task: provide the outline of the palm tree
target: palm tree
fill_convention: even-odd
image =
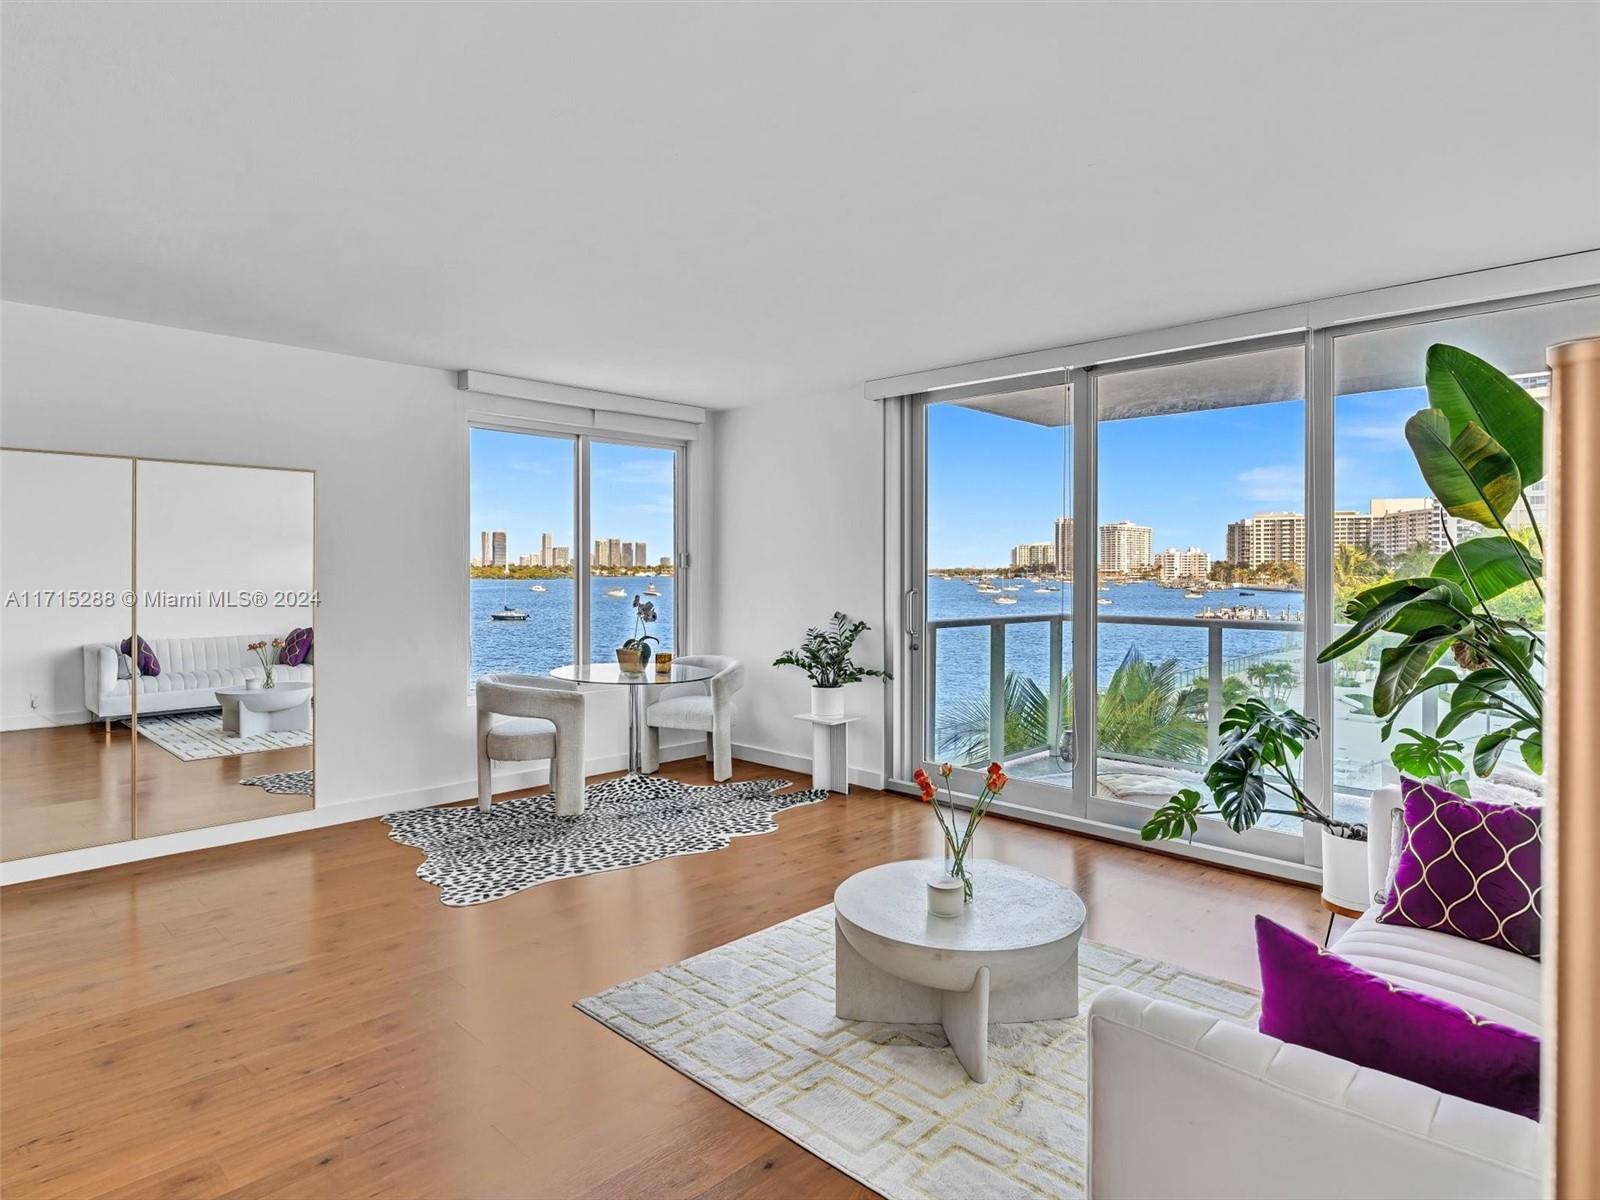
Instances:
[[[1341,543],[1335,546],[1333,562],[1333,576],[1335,595],[1341,602],[1368,586],[1382,579],[1386,573],[1383,567],[1366,547],[1345,543]]]
[[[1148,662],[1136,648],[1129,648],[1098,701],[1099,745],[1103,751],[1196,764],[1203,762],[1207,746],[1207,688],[1204,680],[1187,680],[1176,658]],[[1048,697],[1033,679],[1007,671],[1005,682],[1005,753],[1044,746],[1060,757],[1068,758],[1072,723],[1070,674],[1063,678],[1061,725],[1054,740],[1048,734]],[[965,764],[991,757],[989,742],[989,706],[987,696],[967,696],[956,702],[939,735],[939,754]],[[1240,679],[1224,679],[1224,706],[1241,701],[1246,689]]]

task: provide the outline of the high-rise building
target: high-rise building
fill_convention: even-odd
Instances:
[[[491,535],[491,557],[489,565],[502,568],[508,565],[507,546],[507,535],[505,531],[493,531]]]
[[[1408,499],[1374,499],[1371,503],[1371,514],[1366,545],[1373,554],[1394,558],[1419,546],[1432,546],[1434,532],[1434,501],[1427,498]]]
[[[617,538],[609,538],[607,542],[607,562],[610,567],[616,568],[625,566],[621,540]]]
[[[565,546],[558,546],[553,548],[552,555],[551,566],[556,567],[562,567],[570,565],[570,548]]]
[[[630,542],[621,542],[621,566],[630,568],[638,565],[635,558],[634,549],[634,543]]]
[[[553,565],[553,535],[549,532],[542,533],[539,565],[543,567],[549,567]]]
[[[658,566],[664,569],[671,568],[673,564],[671,556],[662,556],[659,560]]]
[[[595,539],[591,562],[592,567],[610,567],[609,552],[609,545],[606,539]]]
[[[1228,560],[1237,566],[1252,568],[1275,562],[1303,563],[1305,555],[1305,520],[1303,514],[1288,512],[1256,513],[1249,518],[1231,523],[1228,528],[1226,552]]]
[[[1370,511],[1336,510],[1333,514],[1333,537],[1335,546],[1357,546],[1384,557],[1394,557],[1422,545],[1436,546],[1443,541],[1444,516],[1436,501],[1425,498],[1377,498],[1370,501]],[[1304,516],[1298,512],[1258,513],[1228,525],[1225,560],[1237,566],[1252,568],[1275,562],[1303,563],[1306,537]]]
[[[633,543],[634,566],[643,567],[647,566],[649,562],[647,550],[647,543],[641,541]]]
[[[518,557],[517,564],[520,567],[530,567],[543,564],[536,564],[534,555],[530,554],[525,554]]]
[[[1055,548],[1053,542],[1035,542],[1016,545],[1011,552],[1011,567],[1023,569],[1053,569],[1055,562]]]
[[[1064,516],[1056,518],[1054,536],[1054,564],[1056,573],[1070,580],[1072,576],[1073,532],[1073,518]]]
[[[1154,565],[1159,579],[1165,582],[1194,579],[1205,579],[1209,574],[1212,563],[1211,554],[1198,547],[1192,547],[1182,550],[1169,548],[1154,556]]]
[[[493,545],[490,531],[480,531],[480,554],[477,565],[488,567],[493,565]]]
[[[1099,529],[1099,566],[1101,571],[1112,575],[1127,574],[1150,568],[1153,564],[1153,528],[1125,520],[1116,523],[1101,525]]]

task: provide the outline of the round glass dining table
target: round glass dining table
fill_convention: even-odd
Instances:
[[[586,685],[610,685],[628,687],[629,774],[642,774],[642,740],[646,689],[653,686],[700,682],[708,681],[716,672],[710,668],[674,661],[667,671],[656,672],[653,664],[638,672],[625,671],[616,663],[571,664],[555,668],[550,673],[551,677]]]

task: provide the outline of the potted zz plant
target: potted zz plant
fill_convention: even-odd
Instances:
[[[794,665],[805,671],[811,680],[811,712],[814,717],[835,718],[844,717],[843,686],[871,676],[892,679],[889,672],[858,665],[850,657],[854,641],[870,627],[863,621],[852,621],[845,613],[836,611],[830,623],[824,628],[809,628],[799,649],[787,651],[774,660],[774,666]]]
[[[647,628],[657,620],[657,614],[652,600],[642,600],[641,596],[634,595],[632,602],[636,620],[634,635],[626,640],[615,652],[618,664],[623,671],[633,673],[641,672],[653,656],[652,643],[658,643],[658,639],[646,632]]]

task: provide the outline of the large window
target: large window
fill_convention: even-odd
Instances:
[[[1383,580],[1427,573],[1451,545],[1491,532],[1445,514],[1425,485],[1403,434],[1407,418],[1429,404],[1423,375],[1429,345],[1454,344],[1495,364],[1542,402],[1548,399],[1547,346],[1600,330],[1600,299],[1521,307],[1355,331],[1334,338],[1335,426],[1333,591],[1336,615],[1354,593]],[[1370,698],[1381,650],[1396,639],[1385,634],[1334,663],[1332,722],[1333,783],[1339,815],[1363,820],[1366,796],[1377,786],[1398,777],[1389,757],[1395,738],[1385,743]],[[1496,611],[1544,629],[1544,597],[1526,583],[1491,602]],[[1513,533],[1537,548],[1534,526],[1546,528],[1545,490],[1543,482],[1528,490],[1528,502],[1506,518]],[[1410,703],[1394,722],[1396,730],[1410,728],[1433,734],[1445,696],[1436,691]],[[1469,746],[1488,728],[1479,717],[1450,736]]]
[[[1302,710],[1322,727],[1299,766],[1306,791],[1346,819],[1363,820],[1372,789],[1395,776],[1371,698],[1382,638],[1329,665],[1317,662],[1318,650],[1342,630],[1342,603],[1375,581],[1429,572],[1450,543],[1479,535],[1433,502],[1404,436],[1406,418],[1429,403],[1423,375],[1429,344],[1447,342],[1484,357],[1541,400],[1547,395],[1546,347],[1600,330],[1600,298],[1589,291],[1325,325],[1294,333],[1295,313],[1243,340],[1195,349],[1217,326],[1172,332],[1172,353],[1150,353],[1153,335],[1058,351],[1059,369],[988,385],[941,386],[906,405],[907,608],[901,664],[913,713],[896,766],[947,760],[965,768],[999,759],[1013,779],[1004,806],[1134,829],[1179,787],[1196,787],[1219,742],[1218,718],[1247,693]],[[1320,851],[1294,816],[1271,815],[1243,839],[1208,820],[1194,839],[1221,853],[1241,851],[1314,866]],[[1493,600],[1498,612],[1541,629],[1543,598],[1526,584]],[[1395,724],[1432,732],[1450,697],[1436,693],[1412,703]],[[1510,521],[1535,553],[1545,505],[1542,484]],[[957,771],[957,786],[976,791],[977,772]],[[1380,312],[1405,297],[1387,293],[1370,301]],[[1348,314],[1363,298],[1347,296],[1329,310]],[[1456,734],[1469,745],[1486,730],[1480,724]]]
[[[930,737],[937,758],[966,766],[1002,759],[1014,776],[1054,788],[1071,784],[1070,627],[1072,580],[1071,460],[1072,448],[1068,387],[1050,383],[930,405],[927,412],[928,515],[927,636],[931,692]],[[1060,799],[1042,796],[1047,807]]]
[[[1298,341],[1256,351],[1098,373],[1098,509],[1094,616],[1097,715],[1093,813],[1134,826],[1182,786],[1204,790],[1200,775],[1218,743],[1217,725],[1224,708],[1251,692],[1298,704],[1304,671],[1305,487],[1304,345]],[[1273,816],[1262,827],[1298,831],[1295,819]]]
[[[470,582],[471,679],[492,672],[541,674],[574,661],[614,661],[614,649],[635,632],[634,597],[653,603],[657,618],[648,630],[668,652],[678,648],[681,610],[677,497],[681,450],[677,447],[620,443],[575,436],[474,427],[470,435],[470,517],[468,547]]]

